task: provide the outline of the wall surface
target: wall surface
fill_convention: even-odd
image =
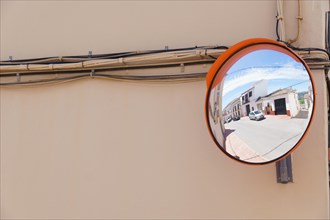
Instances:
[[[56,219],[167,218],[284,219],[325,219],[329,218],[327,155],[325,85],[322,71],[313,71],[316,88],[316,114],[309,133],[304,142],[293,154],[293,166],[294,184],[276,184],[275,164],[260,166],[247,166],[232,161],[219,151],[209,136],[204,119],[204,100],[206,89],[205,81],[177,84],[120,82],[95,79],[86,79],[58,85],[24,88],[0,88],[1,149],[1,219]],[[257,37],[275,38],[276,1],[79,1],[1,1],[1,61],[11,56],[15,59],[86,54],[91,50],[96,54],[136,50],[187,47],[198,45],[231,45],[246,38]],[[328,8],[328,1],[303,1],[304,24],[300,46],[324,47],[324,13]],[[286,13],[296,11],[294,2],[288,2]],[[287,22],[289,35],[296,21],[292,19]]]

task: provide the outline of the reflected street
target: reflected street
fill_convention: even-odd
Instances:
[[[266,115],[266,119],[259,121],[251,120],[247,117],[242,117],[240,121],[235,121],[225,124],[226,132],[225,131],[226,139],[226,150],[231,154],[238,157],[242,160],[251,161],[249,162],[273,160],[280,155],[286,153],[288,149],[295,145],[301,137],[309,121],[309,118],[291,118],[285,115],[279,116]]]

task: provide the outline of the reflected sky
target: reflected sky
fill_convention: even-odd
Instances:
[[[283,53],[272,50],[257,50],[259,51],[254,51],[240,58],[229,70],[224,80],[222,104],[223,108],[234,99],[238,97],[244,92],[253,86],[254,83],[265,78],[268,82],[268,94],[278,89],[291,87],[299,92],[303,91],[307,91],[308,87],[310,84],[310,79],[308,73],[302,63],[296,61],[291,57]]]

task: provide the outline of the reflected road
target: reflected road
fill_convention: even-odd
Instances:
[[[266,116],[266,119],[259,121],[250,120],[247,116],[238,121],[233,121],[227,124],[226,123],[224,128],[234,130],[234,134],[243,142],[246,144],[255,152],[268,160],[272,160],[285,153],[293,147],[298,141],[301,137],[307,126],[309,119],[301,119],[277,116]],[[241,158],[243,161],[249,158]],[[231,146],[231,147],[235,149],[235,146]]]

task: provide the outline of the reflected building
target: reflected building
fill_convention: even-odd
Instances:
[[[309,85],[307,94],[305,94],[304,99],[304,105],[305,105],[304,107],[309,110],[313,107],[313,103],[314,101],[313,96],[314,98],[312,86],[310,85]]]
[[[244,92],[238,97],[231,101],[223,110],[222,115],[225,121],[236,116],[243,117],[248,116],[251,111],[259,110],[265,115],[286,115],[292,117],[306,118],[308,114],[307,110],[310,110],[313,102],[313,92],[310,85],[304,97],[304,100],[301,105],[299,102],[298,94],[295,89],[289,88],[279,89],[272,92],[268,94],[268,80],[260,80],[255,83],[249,89]]]
[[[210,114],[215,124],[219,123],[220,121],[220,115],[221,103],[222,105],[221,101],[220,96],[221,98],[221,91],[220,93],[221,88],[221,84],[218,84],[212,91],[211,95],[212,99],[210,101],[209,106]]]
[[[209,110],[208,115],[209,113],[209,118],[213,120],[209,120],[211,129],[213,134],[217,141],[220,145],[222,147],[225,149],[225,138],[224,136],[225,132],[224,121],[222,117],[220,117],[222,114],[221,92],[223,88],[223,81],[220,83],[215,87],[211,90],[210,95],[208,106]]]
[[[242,117],[241,104],[240,97],[239,97],[230,102],[223,110],[222,115],[225,120],[231,119],[238,116],[241,117]]]
[[[297,92],[291,88],[287,88],[283,89],[279,89],[265,96],[261,97],[259,97],[256,101],[256,105],[257,103],[258,110],[262,111],[265,115],[287,115],[293,117],[297,116],[301,109],[301,107],[299,103],[298,96]]]
[[[257,105],[256,100],[260,97],[267,95],[268,89],[268,85],[267,80],[259,80],[250,88],[241,94],[240,100],[241,98],[242,112],[242,116],[248,116],[251,111],[257,110],[261,110],[262,109],[258,109]]]

